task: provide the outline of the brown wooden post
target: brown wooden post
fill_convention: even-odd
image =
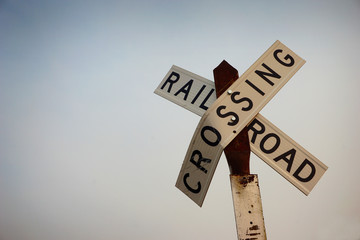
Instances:
[[[237,227],[238,239],[241,240],[249,239],[256,240],[266,240],[266,236],[261,199],[257,175],[250,174],[249,159],[250,161],[250,146],[248,134],[248,129],[245,127],[224,150],[229,166],[235,216]],[[219,66],[215,68],[213,72],[214,74],[216,93],[218,97],[227,90],[229,95],[233,92],[228,88],[238,79],[238,71],[224,60]]]

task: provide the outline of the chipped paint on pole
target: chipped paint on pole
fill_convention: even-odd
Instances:
[[[230,175],[231,184],[233,200],[237,230],[239,240],[266,240],[266,236],[262,205],[261,200],[260,191],[258,183],[258,176],[254,174],[242,176],[240,175]]]

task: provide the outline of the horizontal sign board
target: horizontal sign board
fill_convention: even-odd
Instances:
[[[328,168],[316,158],[309,153],[261,115],[258,113],[254,120],[253,128],[249,133],[249,138],[254,140],[250,143],[251,150],[288,180],[304,193],[307,195],[317,183],[326,170]],[[199,106],[211,106],[216,99],[214,82],[199,76],[176,66],[173,66],[155,91],[155,93],[201,116],[205,113],[206,109]],[[281,138],[281,144],[275,149],[274,147],[272,154],[279,154],[276,162],[269,153],[268,145],[272,140],[277,139],[273,134]],[[289,148],[282,153],[280,149],[285,149]],[[263,128],[265,132],[261,133]]]
[[[244,127],[249,124],[256,115],[305,62],[305,61],[298,56],[280,42],[276,41],[232,86],[215,101],[202,117],[192,139],[184,160],[176,185],[181,190],[196,203],[201,206],[205,197],[219,159],[223,150]]]

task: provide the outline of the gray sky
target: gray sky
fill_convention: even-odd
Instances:
[[[79,240],[152,239],[237,239],[227,164],[222,155],[202,209],[174,186],[191,138],[200,118],[194,114],[154,94],[155,89],[173,64],[212,80],[212,71],[224,58],[242,73],[277,39],[308,61],[261,112],[268,119],[328,166],[328,170],[308,197],[303,194],[255,155],[251,155],[251,172],[259,175],[266,229],[268,239],[333,239],[360,240],[360,192],[358,184],[360,180],[358,154],[360,113],[359,104],[360,7],[360,1],[122,1],[29,1],[3,0],[0,6],[0,240],[52,240],[75,239]]]

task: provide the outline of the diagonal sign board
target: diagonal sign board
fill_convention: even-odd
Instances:
[[[250,124],[248,124],[251,143],[251,150],[277,171],[294,185],[307,195],[317,183],[326,170],[326,166],[262,116],[259,113]],[[201,116],[215,100],[214,86],[213,82],[178,67],[173,66],[155,91],[155,93],[182,106],[191,111]],[[258,65],[254,64],[247,72],[251,71],[256,74],[259,81],[259,77],[272,87],[271,82],[284,78],[285,75],[277,69],[276,65],[282,65],[294,69],[295,61],[300,62],[298,68],[305,62],[298,57],[278,41],[267,51],[268,53],[272,48],[273,64],[270,65],[267,61],[260,61],[266,53],[257,61]],[[205,158],[201,152],[197,149],[190,160],[191,165],[195,166],[193,172],[201,176],[201,173],[208,172],[209,166],[213,165],[214,172],[216,165],[206,161],[213,160],[210,158]],[[191,188],[190,181],[190,174],[195,175],[191,172],[184,173],[185,160],[177,184],[180,189],[185,187],[184,192],[188,195],[193,195],[191,191],[198,191],[197,186],[202,186],[200,181],[193,181]],[[244,77],[245,73],[236,83],[243,81],[259,94],[266,93],[257,85],[250,86],[251,80],[257,78]],[[244,98],[237,98],[238,94],[234,91],[236,100],[242,99],[244,103],[250,103]],[[205,128],[203,138],[205,133],[217,135]],[[199,202],[200,197],[197,197],[197,203],[201,206],[203,200]],[[220,115],[226,115],[225,111],[221,114],[223,107],[219,111]],[[234,117],[233,115],[229,114],[223,118]],[[181,186],[181,175],[183,175],[182,183],[186,186]],[[203,191],[208,189],[202,188],[199,192]],[[201,195],[195,192],[196,197]],[[273,81],[269,77],[275,78]]]

